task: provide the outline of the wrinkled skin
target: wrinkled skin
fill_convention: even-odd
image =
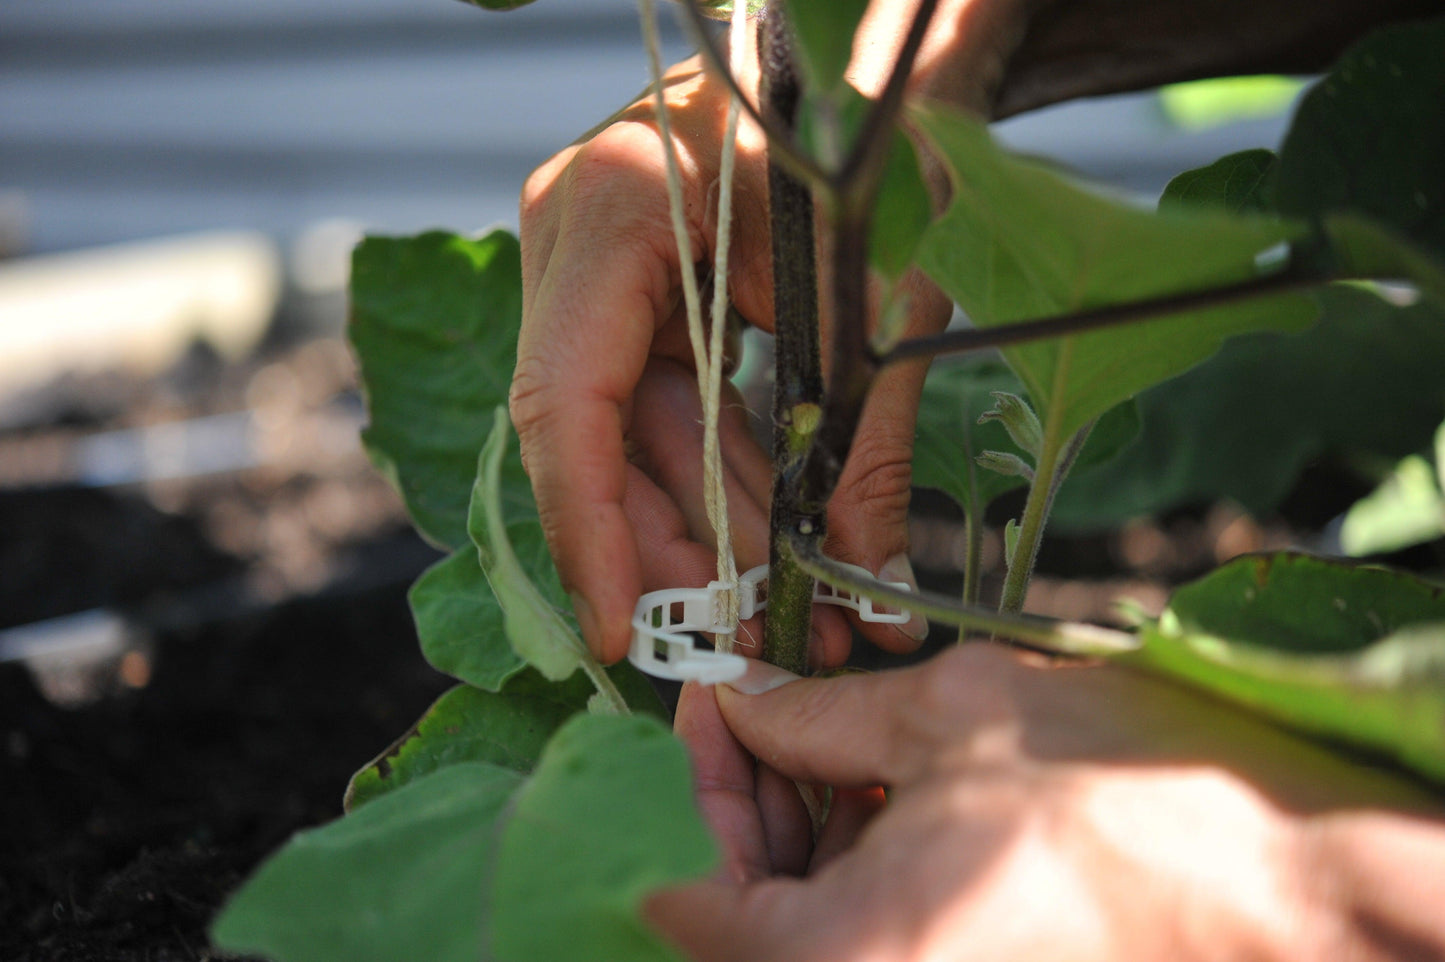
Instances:
[[[1220,959],[1424,959],[1445,957],[1445,808],[1418,786],[1343,759],[1219,703],[1165,682],[1113,668],[1050,668],[982,643],[952,650],[915,669],[801,682],[760,663],[737,685],[756,691],[783,680],[784,686],[753,696],[725,687],[686,687],[675,724],[693,754],[700,807],[723,845],[725,864],[717,879],[661,893],[648,904],[651,922],[696,960],[762,962],[1047,959],[1057,962]],[[816,841],[793,780],[837,786],[832,810]]]

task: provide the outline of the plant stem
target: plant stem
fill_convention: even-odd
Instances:
[[[1140,639],[1133,633],[1077,622],[1070,622],[1016,613],[997,612],[983,607],[962,606],[956,599],[926,591],[905,591],[860,575],[821,555],[815,546],[801,539],[793,539],[789,545],[800,567],[819,579],[895,607],[923,614],[935,622],[958,625],[976,633],[990,634],[1023,647],[1048,653],[1086,657],[1108,656],[1138,650]]]
[[[1007,573],[998,610],[1004,614],[1022,611],[1043,530],[1057,487],[1055,480],[1060,464],[1060,457],[1063,447],[1050,433],[1046,432],[1019,526],[1018,540],[1012,557],[1008,559]]]
[[[818,331],[817,280],[812,196],[807,186],[776,162],[770,139],[769,176],[774,287],[776,372],[772,415],[775,432],[773,450],[774,473],[770,522],[770,568],[763,659],[798,674],[807,673],[813,587],[813,578],[798,567],[785,543],[786,536],[805,530],[820,542],[826,530],[826,513],[802,507],[798,485],[799,465],[816,432],[823,390]],[[759,25],[759,47],[762,64],[761,101],[765,115],[788,131],[795,124],[800,93],[780,4],[774,2]]]
[[[582,668],[613,715],[630,715],[632,711],[610,677],[596,660],[589,655],[582,659]]]
[[[1018,322],[993,327],[963,329],[903,341],[877,356],[879,366],[910,359],[1004,347],[1127,324],[1153,320],[1166,315],[1316,287],[1341,278],[1303,275],[1291,269],[1276,274],[1205,290],[1170,295],[1087,310],[1071,314]]]

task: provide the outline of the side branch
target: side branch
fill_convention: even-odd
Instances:
[[[1109,306],[1070,314],[980,329],[972,328],[905,340],[877,357],[877,364],[882,365],[916,358],[997,348],[1152,320],[1171,314],[1219,306],[1260,297],[1310,289],[1342,278],[1307,276],[1288,270],[1277,274],[1220,287]]]
[[[820,580],[901,609],[924,614],[932,621],[960,626],[968,631],[1007,640],[1020,647],[1052,654],[1085,657],[1117,655],[1137,649],[1141,645],[1138,636],[1132,633],[1084,623],[1061,621],[1032,615],[999,613],[987,608],[962,604],[951,597],[926,591],[904,591],[870,578],[865,578],[821,554],[813,544],[801,539],[794,539],[788,543],[799,566]]]

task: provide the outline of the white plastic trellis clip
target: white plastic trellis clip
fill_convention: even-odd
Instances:
[[[634,611],[632,642],[628,658],[637,668],[653,676],[679,681],[696,681],[706,685],[735,680],[745,672],[748,660],[739,655],[696,648],[691,633],[734,634],[738,628],[737,622],[726,623],[725,592],[737,591],[739,620],[744,620],[765,609],[767,602],[767,565],[755,567],[742,575],[736,584],[714,580],[705,588],[676,588],[650,592],[640,597]],[[856,610],[861,621],[888,624],[903,624],[911,619],[910,611],[879,612],[870,599],[846,589],[837,588],[815,581],[813,602],[836,605]],[[866,569],[852,565],[842,565],[861,578],[873,579]],[[883,582],[900,590],[912,590],[905,582]]]

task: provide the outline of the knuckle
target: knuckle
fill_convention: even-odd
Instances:
[[[655,130],[638,122],[621,122],[608,128],[578,149],[569,170],[569,188],[575,198],[582,199],[604,193],[610,196],[619,182],[634,181],[640,177],[652,181],[660,171],[660,139]]]
[[[557,415],[557,407],[552,398],[553,379],[546,369],[545,363],[536,357],[520,357],[514,372],[508,396],[509,417],[517,434],[524,470],[536,481],[534,451],[539,444],[545,444],[544,436],[548,433],[550,423]],[[552,533],[548,532],[548,541],[553,544]]]
[[[911,445],[906,441],[874,435],[856,440],[841,480],[839,495],[849,511],[862,512],[869,520],[880,521],[899,520],[906,516],[909,500],[911,477]]]

